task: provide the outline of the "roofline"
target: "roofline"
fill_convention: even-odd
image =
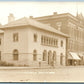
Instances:
[[[75,21],[79,21],[78,20],[76,17],[69,13],[61,13],[63,14],[52,15],[39,17],[33,18],[36,20],[43,20],[48,19],[51,18],[49,19],[55,18],[68,16],[69,17],[74,18]]]
[[[54,33],[64,37],[70,38],[69,37],[68,35],[64,35],[54,32],[48,30],[44,30],[46,31]],[[24,26],[19,26],[17,27],[29,26],[34,27],[39,29],[39,28],[32,25],[22,25]],[[8,29],[12,27],[2,27],[4,28],[0,28],[2,30]],[[16,27],[18,26],[13,26]],[[43,30],[45,29],[40,29]],[[64,34],[64,33],[63,32],[63,34]]]
[[[69,38],[69,36],[67,34],[63,35],[58,33],[47,30],[44,31],[46,31],[54,33],[64,37]],[[34,27],[39,29],[40,28],[30,25],[28,25]],[[39,30],[43,30],[45,29],[41,29]],[[63,32],[63,34],[64,34],[64,33]]]

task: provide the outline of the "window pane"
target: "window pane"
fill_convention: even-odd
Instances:
[[[1,44],[1,37],[0,39],[0,46]]]
[[[14,50],[13,53],[13,60],[18,60],[18,50]]]
[[[18,33],[14,33],[13,36],[13,40],[14,42],[18,41]]]
[[[37,42],[37,36],[38,35],[34,34],[34,42]]]
[[[37,59],[37,51],[35,49],[33,52],[33,60],[36,61]]]
[[[61,47],[63,47],[63,41],[61,41]]]
[[[0,61],[1,59],[1,50],[0,52]]]

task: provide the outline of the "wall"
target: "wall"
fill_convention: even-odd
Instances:
[[[30,59],[28,63],[29,63],[30,66],[34,66],[37,65],[37,67],[40,60],[42,63],[42,55],[44,50],[47,50],[47,53],[50,49],[53,53],[53,51],[56,51],[56,56],[57,54],[56,58],[57,56],[56,61],[56,65],[58,65],[59,67],[60,63],[60,55],[62,52],[64,56],[64,60],[63,63],[64,61],[63,65],[65,65],[65,61],[66,51],[66,38],[61,36],[57,35],[56,34],[41,30],[33,28],[30,28],[28,34],[28,40],[29,38],[28,43],[29,43],[28,46],[28,53],[29,53],[31,54],[27,57]],[[41,45],[41,35],[43,35],[53,38],[57,38],[58,40],[58,47],[53,47]],[[37,60],[38,61],[33,61],[33,51],[34,49],[37,50],[38,55]],[[33,35],[36,34],[37,34],[37,42],[34,42]],[[63,49],[60,45],[60,43],[62,39],[64,43]],[[48,63],[48,60],[45,62]]]
[[[28,61],[28,29],[24,27],[17,27],[19,28],[15,27],[17,28],[8,28],[4,30],[4,55],[2,56],[2,60],[7,62],[10,63],[14,63],[15,65],[19,65],[17,64],[21,65],[24,64],[22,65],[27,64],[29,63],[27,63]],[[13,60],[13,50],[16,49],[17,49],[19,53],[19,60],[17,61]],[[13,42],[13,33],[18,33],[19,40],[17,41],[19,42]]]
[[[3,46],[4,48],[4,33],[0,33],[1,45],[0,46],[1,56],[1,60],[3,55],[4,50]]]

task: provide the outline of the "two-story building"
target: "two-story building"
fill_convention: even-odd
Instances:
[[[2,29],[1,30],[5,31],[1,34],[0,39],[2,40],[3,46],[3,51],[0,51],[2,53],[0,57],[1,62],[2,61],[6,61],[8,63],[13,63],[15,65],[23,65],[32,67],[43,66],[64,66],[66,63],[66,46],[67,48],[66,43],[68,41],[66,41],[68,37],[69,36],[65,34],[58,30],[57,30],[54,28],[46,24],[41,23],[33,19],[31,19],[26,17],[20,18],[22,19],[14,20],[14,19],[13,15],[10,15],[9,18],[9,23],[0,28]]]

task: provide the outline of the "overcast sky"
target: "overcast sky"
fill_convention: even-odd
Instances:
[[[63,13],[67,13],[68,12],[75,16],[77,12],[77,9],[79,13],[82,12],[84,16],[84,2],[0,2],[0,23],[2,24],[6,24],[8,21],[8,17],[9,13],[13,13],[16,19],[18,19],[25,16],[27,17],[31,16],[36,17],[41,16],[52,15],[54,11],[55,12],[58,12],[58,14]]]

